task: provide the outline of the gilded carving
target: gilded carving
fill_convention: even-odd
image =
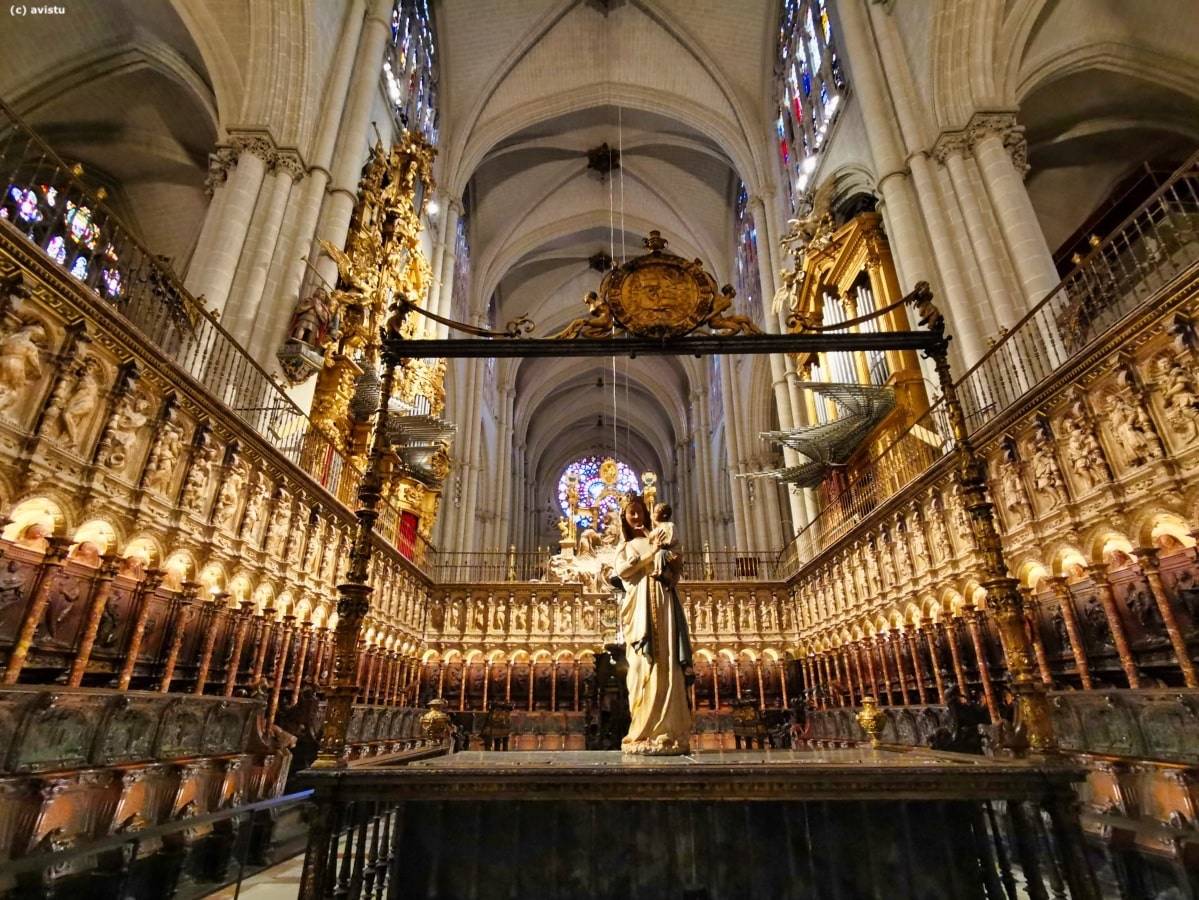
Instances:
[[[1078,404],[1075,408],[1063,421],[1066,434],[1066,455],[1073,472],[1083,482],[1085,489],[1091,490],[1110,480],[1110,471],[1103,451],[1094,435],[1084,409]]]
[[[100,462],[111,469],[123,470],[129,462],[141,429],[145,427],[149,420],[148,411],[151,405],[151,399],[137,390],[129,390],[119,399],[113,412],[100,448]]]
[[[1165,410],[1167,422],[1183,444],[1189,444],[1199,437],[1199,393],[1194,378],[1178,357],[1170,353],[1164,353],[1156,359],[1153,368],[1155,385],[1161,397]]]
[[[1035,428],[1032,441],[1033,453],[1033,461],[1032,465],[1034,485],[1039,496],[1047,499],[1047,508],[1052,509],[1061,505],[1068,499],[1055,452],[1055,442],[1046,420],[1039,419]]]
[[[1151,421],[1142,406],[1133,402],[1122,392],[1114,392],[1108,395],[1106,405],[1108,421],[1127,464],[1134,467],[1161,458],[1162,448]]]

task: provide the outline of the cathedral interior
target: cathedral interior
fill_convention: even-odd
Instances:
[[[1199,896],[1199,20],[1193,0],[62,0],[0,11],[0,897],[148,898],[909,898],[1193,900]]]

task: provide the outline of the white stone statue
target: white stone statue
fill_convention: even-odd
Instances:
[[[246,480],[245,475],[240,464],[235,460],[229,467],[218,493],[213,519],[215,525],[231,528]]]
[[[100,364],[94,357],[88,356],[83,360],[82,369],[74,386],[61,411],[59,422],[62,431],[74,449],[82,451],[88,425],[98,408],[101,391],[100,378]]]
[[[147,463],[145,485],[148,490],[163,494],[168,490],[172,476],[183,449],[183,429],[167,418],[158,425],[158,436]]]
[[[1033,440],[1034,452],[1032,464],[1034,485],[1038,494],[1048,499],[1048,508],[1056,508],[1066,501],[1066,493],[1054,451],[1054,441],[1046,428],[1038,427]]]
[[[42,373],[40,353],[46,338],[45,327],[37,322],[29,322],[0,339],[0,410],[8,409],[31,382],[41,377]]]
[[[150,404],[149,399],[141,394],[131,391],[121,398],[113,412],[104,443],[104,448],[101,461],[107,466],[114,469],[123,469],[128,462],[139,432],[147,423],[149,418],[146,412]]]
[[[199,511],[207,494],[212,468],[217,456],[216,448],[207,443],[196,448],[183,492],[182,499],[182,504],[185,509],[195,512]]]
[[[620,613],[627,648],[630,727],[622,742],[622,751],[630,753],[673,755],[688,753],[691,721],[686,682],[691,666],[691,650],[686,620],[676,590],[682,566],[681,553],[667,550],[666,565],[657,567],[660,574],[654,575],[660,547],[650,540],[650,517],[643,500],[636,496],[625,505],[622,518],[622,541],[617,552],[616,573],[626,586]]]

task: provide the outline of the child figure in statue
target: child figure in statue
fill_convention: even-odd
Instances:
[[[665,503],[659,503],[654,506],[653,513],[654,528],[648,536],[655,549],[652,576],[655,580],[666,583],[672,578],[669,569],[669,555],[677,550],[677,542],[675,534],[675,527],[672,521],[672,507]]]

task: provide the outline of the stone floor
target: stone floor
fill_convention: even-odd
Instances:
[[[293,900],[298,896],[303,868],[304,855],[301,853],[244,880],[240,886],[231,885],[208,895],[209,900]]]

